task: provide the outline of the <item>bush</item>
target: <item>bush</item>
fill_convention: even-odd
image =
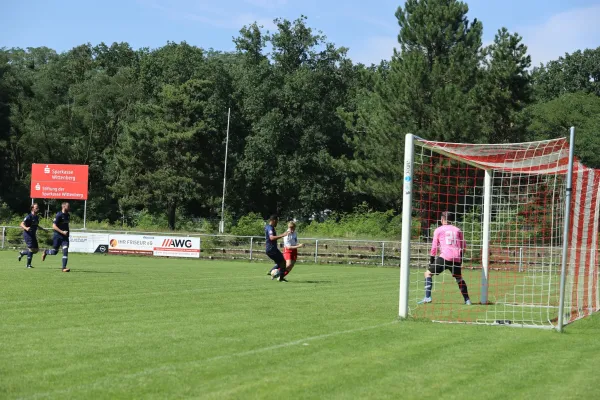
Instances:
[[[308,225],[297,230],[303,236],[350,238],[388,239],[399,240],[401,233],[401,215],[397,214],[391,210],[384,212],[370,210],[366,204],[362,204],[349,214],[341,214],[333,213],[325,220],[321,222],[314,220]],[[418,233],[418,221],[413,221],[413,230],[416,225]]]
[[[236,225],[231,228],[231,232],[233,235],[248,236],[261,236],[264,230],[265,222],[259,214],[255,213],[251,213],[241,217],[238,221]]]
[[[4,224],[9,222],[10,221],[12,217],[12,213],[10,209],[6,203],[2,202],[0,202],[0,223]]]

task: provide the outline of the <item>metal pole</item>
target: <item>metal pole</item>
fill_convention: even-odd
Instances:
[[[318,240],[316,240],[315,245],[315,251],[314,260],[315,264],[317,264],[318,256]]]
[[[569,157],[565,198],[565,203],[563,235],[562,257],[561,264],[560,294],[557,329],[561,333],[563,328],[565,296],[565,290],[566,272],[569,243],[570,210],[572,191],[572,180],[573,168],[574,150],[575,128],[571,126],[570,130]]]
[[[84,209],[83,226],[84,231],[86,228],[86,222],[87,206],[87,200],[85,200],[84,203]]]
[[[222,205],[221,220],[219,232],[224,234],[224,212],[225,202],[226,180],[227,163],[228,149],[229,132],[230,122],[230,108],[228,108],[227,130],[226,137],[226,145],[225,154],[224,169],[223,190],[222,201]]]
[[[2,232],[2,249],[4,249],[5,244],[6,228],[7,227],[3,227]]]
[[[519,272],[523,272],[522,264],[523,260],[523,248],[521,247],[519,251]]]
[[[492,179],[490,170],[485,170],[484,183],[484,196],[483,213],[482,258],[481,292],[480,297],[481,304],[488,304],[489,271],[490,241],[491,204],[491,195]]]
[[[253,256],[253,237],[251,237],[250,240],[250,250],[249,257],[250,261],[252,260]]]
[[[411,229],[412,197],[412,180],[414,153],[414,138],[412,134],[407,134],[405,138],[404,173],[403,196],[402,227],[401,250],[400,275],[399,304],[399,316],[402,318],[408,318],[408,301],[409,289],[410,267]]]
[[[381,266],[384,266],[385,250],[385,242],[382,242],[382,246],[381,261]]]

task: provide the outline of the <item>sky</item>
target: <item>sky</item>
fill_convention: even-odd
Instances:
[[[301,1],[287,0],[110,0],[94,1],[72,0],[0,0],[0,47],[31,47],[46,46],[61,52],[83,43],[97,43],[127,42],[135,49],[143,47],[157,48],[169,41],[184,42],[201,47],[230,52],[234,47],[232,40],[243,26],[255,21],[273,31],[273,19],[279,17],[293,20],[304,14],[308,17],[308,23],[313,29],[322,31],[330,42],[349,48],[349,57],[356,62],[368,64],[390,58],[397,43],[398,26],[394,13],[403,0],[305,0]],[[576,50],[600,47],[600,0],[467,0],[470,19],[477,18],[484,26],[484,44],[490,44],[499,28],[504,27],[521,35],[535,66]]]

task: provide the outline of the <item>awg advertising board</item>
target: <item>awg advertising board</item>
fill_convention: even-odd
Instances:
[[[108,254],[127,254],[146,255],[164,257],[175,257],[196,258],[200,258],[200,238],[167,236],[133,235],[109,235],[108,240]]]

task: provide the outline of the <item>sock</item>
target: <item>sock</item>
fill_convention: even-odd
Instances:
[[[31,266],[31,265],[33,254],[31,251],[28,251],[26,255],[27,255],[27,266]]]
[[[49,249],[44,251],[46,255],[54,255],[58,254],[58,250],[54,249]]]
[[[284,277],[288,275],[290,271],[287,271],[287,269],[284,273]]]
[[[425,296],[426,298],[430,298],[431,296],[433,283],[432,281],[432,277],[426,277],[425,280]]]
[[[468,289],[465,281],[461,278],[459,281],[457,278],[457,283],[459,287],[461,294],[462,294],[465,301],[469,300],[469,298]]]
[[[68,248],[63,248],[63,254],[62,261],[63,269],[67,268],[68,256]]]

